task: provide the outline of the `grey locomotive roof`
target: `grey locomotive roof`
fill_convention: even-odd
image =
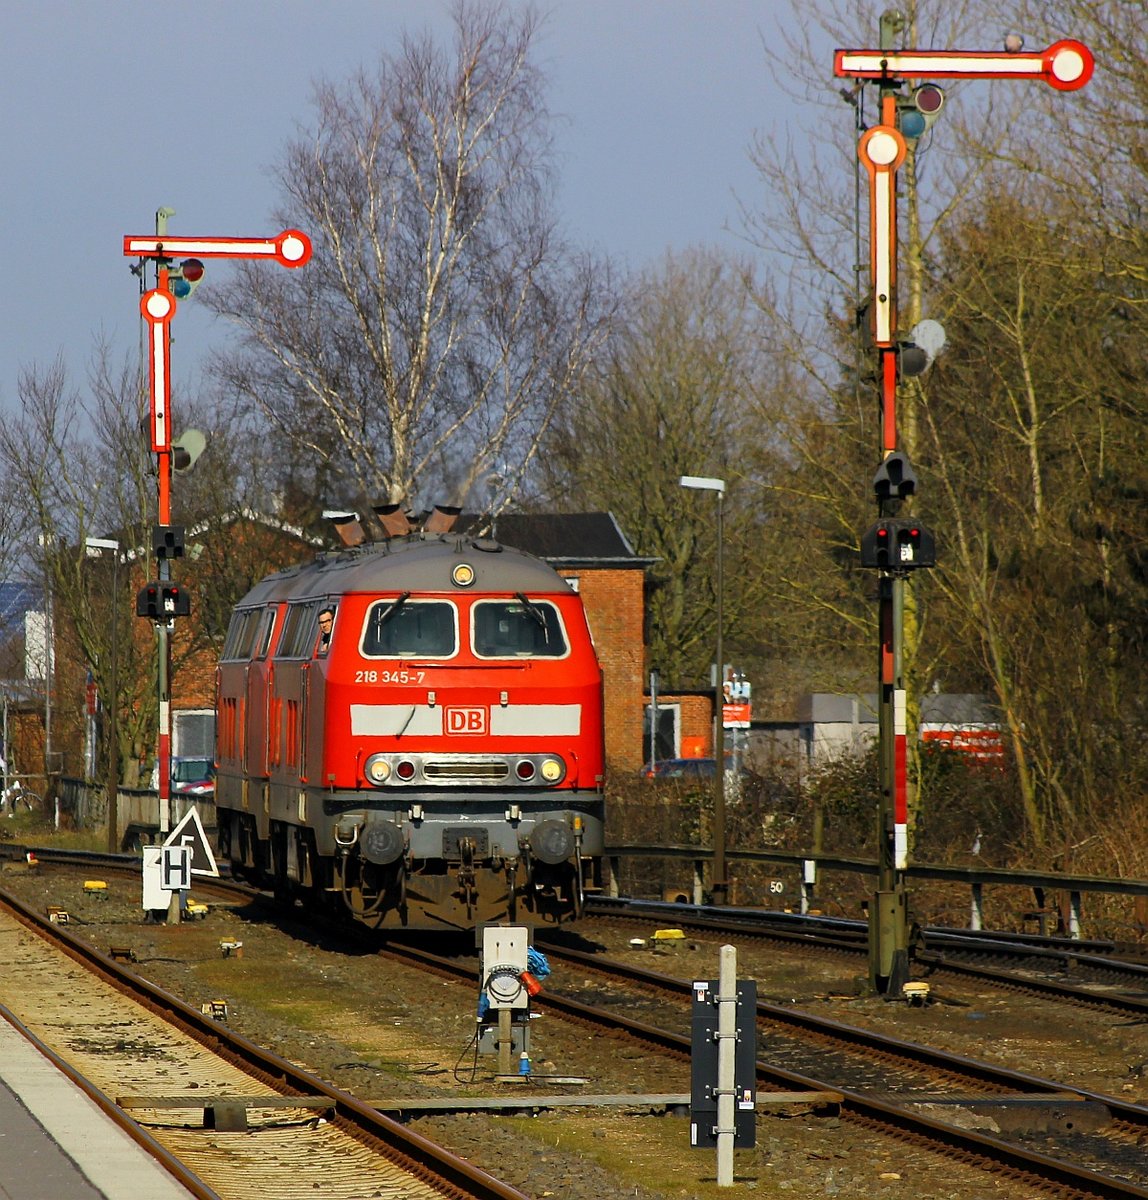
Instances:
[[[569,592],[573,589],[550,566],[527,554],[488,539],[472,539],[452,534],[431,537],[416,535],[320,556],[310,563],[269,576],[253,587],[240,602],[241,607],[276,601],[350,593],[498,592],[531,594]],[[449,575],[455,565],[466,562],[475,570],[475,582],[465,589],[454,586]]]

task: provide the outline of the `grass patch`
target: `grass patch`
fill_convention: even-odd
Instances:
[[[607,1109],[573,1121],[570,1116],[542,1113],[535,1117],[503,1117],[518,1134],[565,1153],[584,1156],[624,1182],[673,1197],[689,1197],[693,1200],[723,1200],[730,1190],[716,1186],[716,1150],[694,1150],[689,1143],[689,1119],[672,1116],[610,1116]],[[759,1178],[759,1162],[753,1149],[734,1151],[734,1183],[742,1183]]]

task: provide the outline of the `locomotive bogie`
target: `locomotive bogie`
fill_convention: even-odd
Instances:
[[[527,914],[555,922],[579,914],[584,890],[597,885],[603,845],[603,754],[601,676],[578,595],[544,563],[494,544],[421,537],[347,555],[330,556],[259,583],[235,610],[219,672],[217,806],[220,813],[220,850],[236,871],[269,884],[285,897],[335,898],[358,919],[378,927],[449,928]]]

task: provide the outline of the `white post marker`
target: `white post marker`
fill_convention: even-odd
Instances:
[[[723,945],[720,950],[719,993],[717,998],[718,1020],[717,1155],[717,1186],[728,1187],[733,1185],[736,1118],[735,1057],[738,1037],[737,1022],[737,951],[733,945]]]

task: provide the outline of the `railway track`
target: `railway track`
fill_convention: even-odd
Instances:
[[[6,1019],[51,1052],[87,1090],[194,1193],[206,1200],[252,1200],[297,1194],[313,1186],[334,1199],[377,1195],[416,1200],[447,1196],[463,1200],[524,1200],[523,1194],[305,1071],[238,1036],[213,1017],[196,1011],[4,893],[0,898],[0,958],[12,968],[0,974],[0,1000]]]
[[[924,930],[913,955],[914,977],[922,981],[956,976],[1015,991],[1109,1010],[1148,1020],[1148,965],[1139,958],[1120,958],[1113,943],[1079,943],[1069,939],[930,928]],[[588,903],[588,912],[602,919],[648,923],[651,918],[704,935],[762,939],[821,953],[835,952],[861,959],[868,955],[867,927],[862,921],[756,910],[731,910],[654,902],[596,899]]]
[[[914,1143],[1023,1181],[1029,1195],[1146,1197],[1144,1109],[1076,1088],[1067,1089],[1050,1080],[999,1069],[848,1027],[807,1026],[792,1006],[782,1010],[788,1028],[763,1022],[758,1083],[762,1089],[840,1093],[843,1118],[857,1126],[868,1126],[884,1137],[911,1138]],[[631,965],[597,955],[579,956],[567,947],[547,945],[547,954],[573,968],[560,974],[592,976],[596,983],[581,990],[550,987],[541,1002],[543,1008],[572,1022],[639,1041],[669,1059],[684,1060],[689,1051],[685,1000],[692,981],[634,971]],[[478,969],[473,960],[428,956],[411,947],[389,946],[383,951],[474,986]],[[252,890],[213,880],[208,886],[224,895],[250,897]],[[1012,1135],[993,1132],[989,1124],[1012,1126]],[[980,1127],[960,1130],[955,1123],[964,1121]],[[656,1058],[647,1065],[657,1079]],[[1113,1171],[1123,1170],[1125,1178],[1111,1177]]]
[[[1050,1195],[1117,1198],[1148,1197],[1148,1108],[1062,1086],[1051,1080],[1003,1069],[780,1006],[758,1002],[758,1087],[764,1091],[807,1091],[814,1106],[825,1092],[839,1093],[842,1115],[973,1161]],[[692,982],[538,939],[550,958],[594,974],[599,982],[585,991],[610,996],[608,1003],[591,1003],[567,990],[549,988],[537,1002],[541,1008],[609,1034],[623,1033],[664,1054],[684,1058],[690,1055],[690,1037],[666,1025],[687,1026]],[[475,965],[405,945],[383,951],[459,978],[474,979]],[[626,980],[656,997],[619,989],[618,980]],[[666,997],[679,1004],[676,1013],[667,1008]],[[1041,1150],[1023,1139],[1040,1138]],[[1012,1129],[1014,1138],[1002,1136],[1004,1128]]]

